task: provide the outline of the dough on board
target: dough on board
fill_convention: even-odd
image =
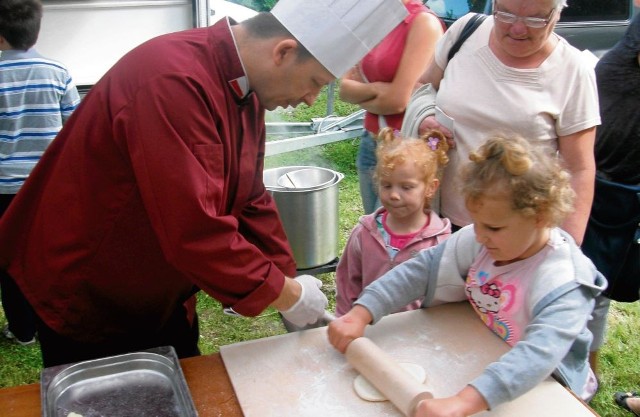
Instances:
[[[361,375],[358,375],[354,380],[353,386],[356,393],[359,397],[367,401],[377,402],[382,401],[387,401],[387,398]],[[409,374],[408,378],[414,378],[419,383],[425,382],[426,378],[426,373],[423,367],[414,363],[403,362],[398,364]]]

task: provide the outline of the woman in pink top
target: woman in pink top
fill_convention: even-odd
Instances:
[[[446,154],[449,146],[440,131],[429,132],[419,139],[399,137],[388,127],[379,133],[377,154],[378,162],[374,176],[378,186],[378,193],[383,206],[374,213],[362,217],[350,236],[337,268],[336,275],[337,294],[336,299],[336,315],[340,316],[348,312],[364,288],[397,265],[415,256],[420,250],[433,246],[446,239],[452,233],[449,219],[442,219],[430,209],[431,200],[439,185],[439,173],[448,161]],[[421,300],[416,300],[401,310],[410,310],[420,308]]]
[[[401,128],[404,112],[420,76],[427,68],[433,56],[437,40],[441,38],[445,29],[444,23],[418,0],[402,0],[410,14],[394,30],[355,67],[340,80],[340,100],[359,105],[367,111],[365,117],[365,133],[361,139],[360,146],[356,163],[360,180],[360,188],[365,214],[372,213],[379,205],[372,179],[372,173],[376,164],[375,151],[375,143],[373,139],[383,127]]]

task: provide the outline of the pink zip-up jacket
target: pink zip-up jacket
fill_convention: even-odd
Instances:
[[[429,212],[430,220],[429,225],[419,233],[402,249],[397,253],[394,259],[390,259],[382,236],[377,227],[376,216],[387,210],[382,207],[373,213],[361,217],[351,233],[337,267],[336,274],[336,316],[341,316],[347,313],[364,288],[397,265],[416,256],[419,251],[434,246],[448,238],[451,234],[451,224],[448,218],[443,219],[433,212]],[[422,299],[418,299],[398,311],[406,311],[420,308]]]

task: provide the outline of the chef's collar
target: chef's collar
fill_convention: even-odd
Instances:
[[[243,74],[242,76],[228,81],[229,86],[238,100],[239,101],[245,100],[247,96],[251,93],[249,86],[249,81],[245,67],[241,57],[241,55],[233,32],[230,27],[238,23],[230,17],[226,17],[227,23],[229,26],[229,32],[231,35],[236,52],[241,65]]]
[[[244,100],[251,91],[249,89],[249,83],[247,75],[228,81],[230,87],[238,100]]]

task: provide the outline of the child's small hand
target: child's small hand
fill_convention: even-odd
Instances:
[[[366,325],[372,321],[372,317],[368,310],[361,306],[357,305],[345,315],[332,321],[328,327],[328,337],[331,344],[341,353],[345,353],[348,344],[355,339],[363,336]]]
[[[459,400],[455,397],[440,398],[436,398],[424,400],[418,403],[414,417],[467,417],[469,414],[464,413],[459,405]]]
[[[468,385],[457,394],[453,396],[445,398],[435,398],[420,401],[417,406],[413,417],[466,417],[488,409],[488,405],[480,393],[474,388]]]

